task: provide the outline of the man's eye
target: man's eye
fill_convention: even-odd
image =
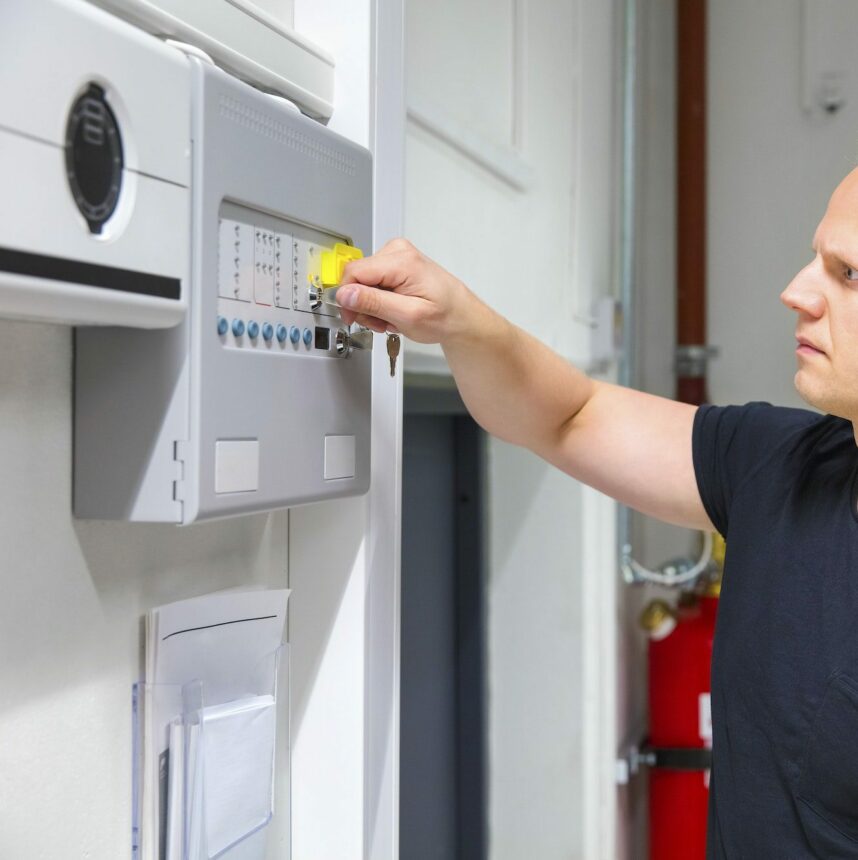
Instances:
[[[846,279],[852,281],[858,281],[858,269],[850,266],[846,266],[844,274]]]

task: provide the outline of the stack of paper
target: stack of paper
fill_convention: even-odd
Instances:
[[[222,855],[249,834],[266,825],[273,812],[273,771],[276,716],[276,659],[283,635],[289,591],[285,590],[228,591],[154,608],[146,618],[145,704],[143,722],[142,792],[140,800],[141,860],[206,860]]]

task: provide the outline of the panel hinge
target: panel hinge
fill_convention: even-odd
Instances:
[[[175,476],[173,482],[173,499],[181,503],[185,501],[185,473],[188,450],[188,444],[187,440],[175,440],[174,446],[173,458],[176,464]]]

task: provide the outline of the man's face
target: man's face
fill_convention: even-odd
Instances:
[[[800,395],[811,405],[825,412],[854,421],[858,420],[858,168],[845,178],[832,195],[825,215],[818,227],[813,241],[814,259],[800,271],[781,295],[781,301],[798,314],[796,329],[798,370],[795,376],[795,385]]]

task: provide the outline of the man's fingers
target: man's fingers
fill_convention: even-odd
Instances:
[[[413,256],[418,252],[406,250],[391,250],[365,258],[351,261],[346,265],[341,282],[343,284],[352,282],[369,286],[380,286],[394,289],[404,284],[413,272]]]
[[[357,314],[341,306],[340,309],[340,315],[342,319],[346,326],[352,325],[356,320]]]
[[[355,321],[360,325],[373,331],[380,334],[385,332],[390,328],[390,324],[376,317],[368,316],[362,314],[358,314]]]
[[[388,254],[406,251],[411,251],[416,250],[410,241],[400,237],[388,241],[382,246],[383,247],[374,253],[379,254]]]
[[[397,327],[390,323],[375,317],[367,316],[341,308],[341,317],[344,323],[348,326],[356,323],[380,333],[401,334]]]
[[[419,310],[422,300],[415,297],[397,295],[393,292],[355,284],[348,284],[339,288],[337,295],[337,301],[344,310],[368,317],[374,317],[387,323],[391,323],[399,329],[407,330],[408,324]]]

